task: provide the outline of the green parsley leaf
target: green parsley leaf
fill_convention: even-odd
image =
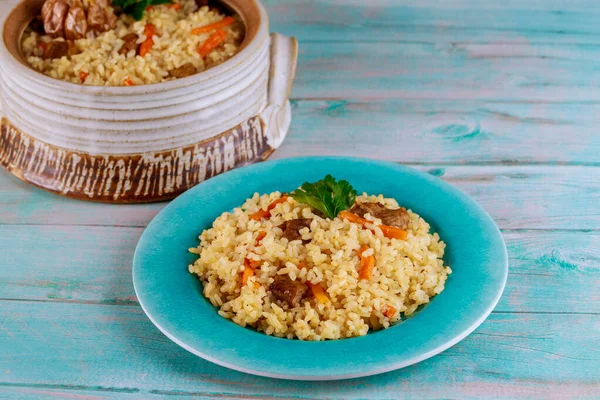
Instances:
[[[147,7],[152,6],[163,4],[172,4],[172,0],[112,0],[112,5],[120,8],[123,13],[131,15],[135,20],[142,20],[143,14]]]
[[[314,183],[304,182],[300,188],[291,193],[291,197],[301,203],[306,204],[319,211],[331,219],[335,218],[340,212],[349,208],[354,204],[357,193],[349,183],[345,180],[336,181],[329,173],[324,179]]]

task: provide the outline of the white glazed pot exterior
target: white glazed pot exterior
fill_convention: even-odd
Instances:
[[[268,35],[268,21],[266,12],[261,4],[257,3],[260,14],[260,25],[254,39],[233,58],[222,64],[197,75],[164,83],[132,87],[97,87],[77,85],[55,80],[26,67],[11,55],[4,44],[0,45],[0,88],[3,118],[0,136],[0,164],[22,179],[60,194],[85,199],[110,202],[146,202],[171,198],[210,177],[236,167],[263,160],[282,143],[289,127],[291,116],[288,98],[295,71],[297,48],[296,40],[276,34]]]

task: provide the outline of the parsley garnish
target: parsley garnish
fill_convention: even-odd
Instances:
[[[116,6],[121,8],[122,12],[130,15],[136,20],[141,20],[144,12],[147,7],[156,5],[165,4],[170,4],[173,2],[170,0],[112,0],[112,5]]]
[[[314,183],[304,182],[300,188],[291,193],[291,197],[297,201],[308,205],[318,210],[331,219],[334,219],[340,212],[349,208],[354,204],[357,193],[349,183],[345,180],[336,181],[331,175],[327,175],[324,179]]]

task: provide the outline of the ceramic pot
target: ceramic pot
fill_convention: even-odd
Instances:
[[[291,120],[289,97],[296,66],[297,44],[296,39],[268,33],[268,15],[259,0],[227,0],[223,1],[241,17],[246,27],[246,34],[238,53],[224,63],[192,76],[162,83],[127,87],[84,86],[53,79],[34,70],[29,66],[20,51],[20,38],[29,21],[39,13],[44,0],[24,0],[5,17],[2,27],[3,40],[0,44],[0,92],[2,117],[0,137],[0,163],[20,179],[59,194],[80,199],[119,203],[149,202],[170,199],[204,180],[230,169],[266,159],[283,141]]]

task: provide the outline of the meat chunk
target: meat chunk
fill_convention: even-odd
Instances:
[[[294,220],[285,221],[282,225],[278,226],[283,230],[283,235],[288,241],[299,240],[301,239],[301,235],[299,231],[303,228],[311,226],[312,219],[292,219]]]
[[[67,54],[69,57],[80,53],[80,51],[78,47],[76,46],[75,42],[71,40],[67,40],[68,48],[68,54]]]
[[[67,0],[46,0],[42,7],[41,13],[45,32],[48,35],[55,38],[64,36],[64,24],[69,7]]]
[[[196,67],[191,63],[187,63],[177,68],[175,68],[169,71],[169,76],[177,78],[182,78],[193,75],[197,72]]]
[[[94,0],[90,5],[88,9],[87,20],[87,24],[89,29],[99,33],[107,31],[115,28],[117,19],[114,13],[114,10],[111,5],[109,0]]]
[[[85,37],[87,32],[87,26],[86,15],[81,3],[77,0],[73,4],[69,9],[68,13],[67,13],[64,25],[65,38],[69,40],[77,40]]]
[[[302,299],[307,292],[308,288],[305,284],[299,281],[293,281],[286,275],[279,275],[274,278],[274,282],[269,287],[272,293],[277,299],[285,302],[292,307],[299,305]]]
[[[409,225],[410,218],[405,208],[394,209],[390,209],[379,203],[373,202],[366,202],[364,203],[357,203],[350,211],[362,217],[367,213],[376,218],[381,219],[383,224],[397,227],[406,230]]]
[[[47,43],[43,55],[43,59],[53,59],[60,58],[69,54],[69,44],[65,41],[54,40]]]
[[[139,39],[138,35],[134,33],[130,33],[121,38],[124,42],[122,46],[119,51],[119,54],[123,55],[127,55],[131,50],[135,50],[137,55],[138,53],[139,45],[137,42],[138,38]]]

